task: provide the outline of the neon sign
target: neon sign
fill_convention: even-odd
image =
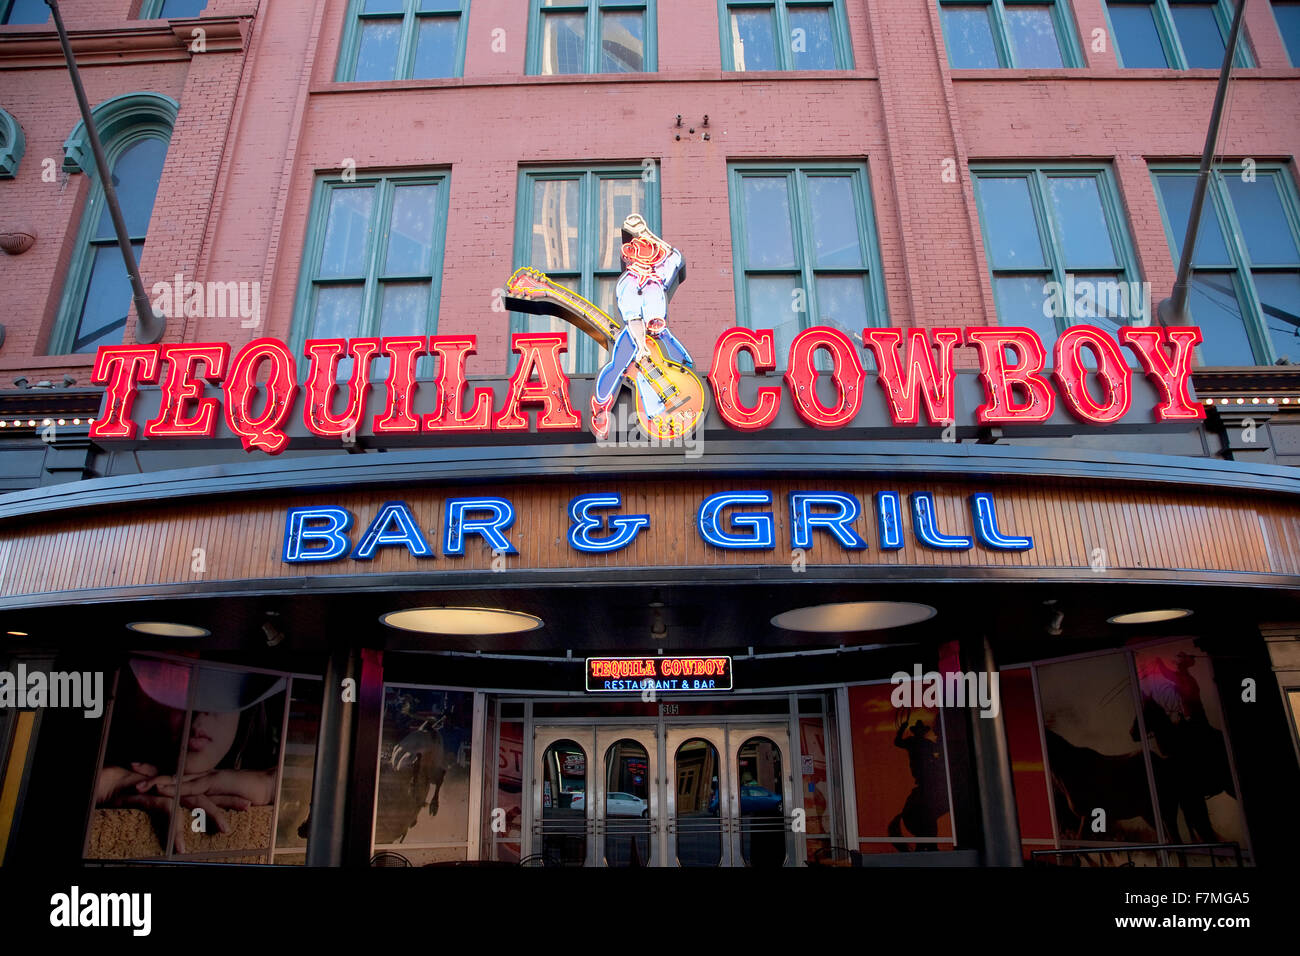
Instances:
[[[586,691],[591,692],[623,692],[647,690],[666,691],[728,691],[733,689],[731,659],[727,656],[710,657],[602,657],[586,659]]]

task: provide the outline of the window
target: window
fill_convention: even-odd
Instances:
[[[1107,0],[1107,9],[1121,66],[1131,68],[1219,69],[1222,64],[1232,16],[1232,8],[1228,0],[1189,2],[1182,0],[1148,0],[1144,3],[1125,0]],[[1240,67],[1253,66],[1243,38],[1238,45],[1235,65]]]
[[[1024,326],[1036,331],[1050,353],[1058,333],[1073,325],[1088,324],[1113,332],[1123,325],[1149,322],[1154,308],[1139,279],[1118,196],[1109,169],[1093,167],[992,167],[973,170],[976,198],[999,322],[1003,326]]]
[[[735,71],[780,70],[821,70],[852,69],[853,61],[842,0],[745,0],[741,2],[719,0],[723,69]]]
[[[463,70],[468,0],[351,0],[336,78],[341,81],[391,81],[397,79],[459,77]]]
[[[1210,180],[1194,253],[1189,303],[1190,320],[1202,329],[1204,340],[1200,348],[1204,364],[1218,366],[1270,365],[1283,358],[1300,364],[1300,208],[1293,183],[1280,164],[1258,164],[1251,179],[1235,164],[1216,169]],[[1193,169],[1157,169],[1154,174],[1164,221],[1175,263],[1181,256],[1196,178]]]
[[[0,179],[12,178],[16,176],[17,169],[25,150],[25,139],[22,129],[10,114],[0,108]]]
[[[132,291],[102,188],[89,157],[90,150],[83,124],[79,123],[65,145],[64,169],[69,172],[87,171],[93,180],[68,273],[56,322],[48,348],[49,354],[94,353],[99,346],[122,343],[132,303]],[[117,97],[92,110],[103,145],[125,224],[137,262],[142,254],[178,105],[174,100],[158,94],[138,93]]]
[[[195,18],[199,16],[207,6],[208,0],[145,0],[140,11],[140,19],[147,19]]]
[[[1075,45],[1074,32],[1066,4],[1058,0],[1051,2],[1021,2],[1017,0],[982,0],[982,2],[940,2],[940,12],[950,65],[954,68],[1047,68],[1082,65],[1082,59]]]
[[[304,264],[295,313],[293,343],[299,350],[306,339],[428,335],[436,333],[449,185],[446,172],[414,176],[358,176],[353,183],[331,178],[318,181],[303,257]],[[340,363],[340,375],[350,374],[350,359]]]
[[[1278,2],[1274,1],[1272,7],[1279,31],[1288,52],[1291,65],[1295,67],[1300,67],[1300,2]]]
[[[22,25],[45,24],[49,18],[49,8],[43,0],[0,0],[0,25]]]
[[[866,166],[809,164],[797,166],[739,166],[731,169],[730,194],[738,321],[751,329],[774,329],[777,366],[782,367],[792,339],[801,329],[814,325],[833,325],[859,336],[862,327],[888,325]]]
[[[530,0],[531,6],[528,73],[535,75],[652,72],[657,68],[655,0]]]
[[[644,176],[642,165],[593,168],[549,168],[522,171],[520,180],[515,245],[515,267],[532,266],[595,304],[618,321],[614,289],[622,269],[621,224],[630,213],[640,213],[655,232],[659,232],[659,209],[658,176]],[[567,370],[574,374],[594,373],[603,361],[603,351],[592,339],[558,318],[514,313],[511,320],[511,332],[563,330],[568,332]],[[666,241],[674,245],[673,236],[664,236]]]

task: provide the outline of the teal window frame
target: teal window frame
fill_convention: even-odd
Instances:
[[[143,20],[150,19],[163,19],[162,9],[168,0],[143,0],[138,18]],[[206,4],[211,0],[205,0],[204,9],[192,16],[200,16],[206,9]],[[192,17],[184,17],[178,19],[186,19]]]
[[[1286,2],[1279,2],[1274,0],[1269,5],[1273,14],[1275,25],[1288,55],[1289,62],[1292,67],[1300,67],[1300,37],[1290,37],[1282,30],[1281,23],[1277,15],[1277,7],[1282,6],[1295,9],[1300,16],[1300,3],[1293,0],[1286,0]],[[1295,43],[1294,49],[1289,41],[1294,39]]]
[[[544,0],[530,0],[528,44],[526,59],[526,75],[577,75],[598,74],[611,76],[639,74],[608,73],[602,70],[601,18],[606,12],[615,13],[642,12],[644,17],[644,61],[642,73],[657,73],[657,0],[574,0],[545,6]],[[544,32],[544,20],[547,15],[585,13],[585,68],[581,73],[565,74],[545,74],[541,73]]]
[[[91,240],[104,204],[104,192],[93,160],[84,121],[79,121],[64,144],[63,170],[70,174],[85,172],[91,179],[91,189],[83,212],[58,309],[46,350],[49,355],[70,355],[85,302],[94,256]],[[152,92],[134,92],[115,97],[93,108],[92,115],[111,170],[126,150],[144,138],[159,138],[169,146],[180,103],[170,97]],[[147,242],[147,234],[137,238],[142,243]]]
[[[939,0],[941,28],[944,34],[945,53],[951,69],[969,69],[952,65],[947,43],[947,34],[942,25],[943,9],[955,7],[990,7],[993,41],[999,63],[997,69],[1032,69],[1015,64],[1014,50],[1006,25],[1006,7],[1051,5],[1053,23],[1062,60],[1062,66],[1047,69],[1082,68],[1085,64],[1070,4],[1064,0]],[[981,69],[986,67],[975,67],[970,69]]]
[[[1058,164],[1012,163],[1008,164],[979,164],[970,168],[991,293],[997,305],[997,277],[1042,273],[1044,283],[1055,281],[1064,287],[1069,273],[1080,279],[1122,272],[1121,282],[1142,282],[1130,228],[1113,169],[1109,164]],[[1070,270],[1065,266],[1060,227],[1051,211],[1047,183],[1049,178],[1079,178],[1090,177],[1096,181],[1109,236],[1118,268],[1100,267]],[[985,208],[978,181],[982,179],[1023,178],[1030,184],[1029,194],[1040,246],[1045,263],[1043,267],[1023,266],[1007,269],[996,269],[987,228],[989,213]],[[1091,324],[1085,317],[1051,316],[1058,335],[1072,325]],[[1134,324],[1132,317],[1115,325]],[[1052,343],[1046,343],[1050,364]],[[1155,302],[1150,304],[1154,318]]]
[[[21,127],[13,116],[0,108],[0,179],[9,179],[14,178],[25,151],[25,137]]]
[[[542,265],[531,262],[534,192],[535,184],[545,181],[580,179],[579,208],[580,224],[578,238],[579,281],[575,287],[568,275],[556,278],[558,282],[592,302],[597,302],[597,278],[618,278],[621,273],[621,262],[612,269],[597,269],[596,264],[601,238],[599,234],[599,181],[607,179],[641,179],[645,188],[645,209],[639,211],[653,232],[660,233],[661,207],[657,164],[653,176],[646,176],[646,167],[641,164],[612,163],[589,166],[579,165],[525,167],[520,169],[518,182],[514,247],[514,268]],[[564,358],[568,374],[594,374],[601,365],[603,350],[588,336],[571,328],[569,338],[570,350]],[[526,331],[536,317],[511,311],[509,324],[511,335]],[[518,358],[508,345],[507,366],[513,370]],[[672,237],[664,237],[672,245]],[[612,318],[622,321],[616,313]]]
[[[459,18],[457,48],[455,68],[450,77],[428,78],[433,79],[458,78],[463,76],[466,49],[470,0],[459,0],[459,12],[447,10],[419,11],[420,0],[402,0],[403,13],[364,13],[366,0],[350,0],[335,76],[336,82],[393,82],[420,78],[412,77],[417,49],[419,20],[426,18]],[[361,43],[361,22],[367,20],[397,19],[400,15],[402,24],[393,79],[388,81],[354,80],[354,76]]]
[[[1206,201],[1214,205],[1223,227],[1222,231],[1229,258],[1226,264],[1195,264],[1190,277],[1194,280],[1198,270],[1231,271],[1246,332],[1258,366],[1271,366],[1278,361],[1253,277],[1254,272],[1297,272],[1296,265],[1255,264],[1251,259],[1243,233],[1224,180],[1226,175],[1240,176],[1243,168],[1238,164],[1223,164],[1214,166],[1207,186]],[[1280,162],[1257,162],[1254,175],[1275,175],[1284,213],[1296,245],[1300,250],[1300,194],[1287,164]],[[1175,234],[1157,178],[1162,175],[1197,176],[1197,166],[1184,164],[1155,164],[1150,171],[1172,260],[1177,266],[1185,234]],[[1194,325],[1196,320],[1194,313],[1190,317]],[[1203,344],[1199,349],[1205,359]]]
[[[1110,14],[1110,8],[1115,5],[1153,6],[1155,24],[1167,62],[1165,69],[1185,70],[1189,68],[1171,11],[1171,5],[1177,5],[1178,0],[1106,0],[1103,4],[1107,26],[1119,67],[1125,67],[1121,47]],[[1214,10],[1220,33],[1226,44],[1234,9],[1229,0],[1214,0]],[[1256,66],[1249,48],[1244,22],[1241,36],[1234,59],[1234,67],[1247,68]]]
[[[865,274],[866,284],[864,299],[874,324],[864,327],[886,327],[890,325],[868,163],[810,162],[784,163],[739,162],[731,164],[728,170],[734,282],[737,325],[755,329],[750,313],[747,279],[756,275],[783,276],[798,272],[797,287],[804,290],[804,308],[801,319],[801,330],[823,323],[817,304],[817,276]],[[807,178],[816,176],[849,178],[858,210],[858,239],[865,263],[860,266],[824,267],[816,265],[814,236],[809,214],[811,206],[806,187]],[[787,179],[795,262],[793,267],[758,267],[748,265],[742,183],[745,178],[774,178],[783,176]],[[778,347],[775,357],[777,370],[785,370],[787,357]],[[819,368],[827,367],[827,357],[819,349],[815,361]],[[870,365],[870,356],[862,355],[864,364]]]
[[[363,284],[360,321],[355,338],[382,337],[382,287],[385,283],[429,280],[430,286],[422,335],[437,335],[451,179],[450,169],[441,168],[390,174],[358,175],[345,181],[342,175],[318,176],[315,184],[289,340],[294,353],[301,355],[305,342],[315,336],[311,327],[319,287]],[[382,271],[390,237],[394,190],[400,186],[439,185],[429,273],[386,274]],[[332,194],[338,189],[376,189],[367,230],[362,276],[320,277],[318,273],[323,249]],[[425,356],[416,367],[421,376],[432,374],[429,359]]]
[[[21,25],[36,26],[52,23],[49,13],[49,8],[45,6],[45,18],[37,23],[18,23],[10,24],[9,18],[15,5],[16,0],[0,0],[0,25],[12,25],[17,26]]]
[[[836,56],[836,70],[853,70],[854,58],[845,9],[844,0],[718,0],[720,47],[722,70],[729,72],[748,72],[736,69],[730,37],[730,12],[734,9],[773,9],[775,19],[774,39],[779,71],[800,72],[794,67],[789,43],[778,42],[781,38],[790,36],[789,9],[830,7],[832,38]]]

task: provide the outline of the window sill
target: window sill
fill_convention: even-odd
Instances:
[[[521,74],[383,81],[330,81],[314,86],[310,92],[314,94],[364,93],[407,90],[443,89],[465,87],[520,87],[550,85],[566,85],[621,84],[771,81],[817,81],[878,80],[877,72],[862,70],[819,71],[769,71],[739,72],[714,70],[666,73],[662,72],[641,73],[538,75]]]
[[[94,368],[95,354],[70,354],[68,355],[9,356],[0,356],[0,371],[29,371],[41,369],[79,367]]]
[[[1029,79],[1057,79],[1091,81],[1102,80],[1158,80],[1165,81],[1210,80],[1218,82],[1219,69],[1136,69],[1117,67],[1076,67],[1071,68],[1022,69],[1010,68],[951,69],[953,81],[982,81],[991,80],[1014,81]],[[1300,74],[1300,68],[1253,67],[1249,68],[1233,68],[1232,79],[1296,79]]]

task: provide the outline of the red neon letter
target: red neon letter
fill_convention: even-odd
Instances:
[[[781,402],[781,390],[779,386],[760,387],[757,391],[757,405],[751,408],[741,404],[739,393],[740,376],[737,361],[739,352],[746,351],[751,355],[756,372],[772,372],[775,368],[773,331],[734,327],[721,334],[715,346],[712,365],[707,377],[713,390],[719,415],[733,428],[744,431],[760,430],[770,424],[776,416]]]
[[[1110,424],[1122,419],[1131,407],[1130,371],[1119,346],[1101,330],[1091,326],[1081,325],[1069,328],[1058,339],[1054,347],[1054,373],[1064,402],[1075,416],[1087,423]],[[1086,386],[1089,370],[1083,364],[1083,351],[1086,347],[1094,354],[1098,363],[1096,371],[1106,397],[1105,405],[1096,401]]]
[[[207,367],[201,377],[214,384],[220,383],[230,356],[230,346],[225,343],[190,345],[168,345],[163,347],[161,357],[168,362],[168,370],[162,389],[162,399],[158,417],[146,423],[144,432],[145,438],[168,437],[211,437],[214,432],[219,401],[215,398],[200,398],[204,389],[196,367],[200,362]],[[186,417],[191,402],[197,402],[195,414]]]
[[[138,384],[157,382],[161,345],[143,345],[138,346],[105,346],[98,349],[92,375],[92,384],[109,386],[105,391],[102,417],[92,422],[88,437],[97,438],[131,439],[135,437],[137,425],[130,416]]]
[[[852,343],[845,334],[834,328],[814,326],[800,332],[791,343],[785,379],[793,397],[796,411],[803,420],[814,427],[826,429],[840,428],[852,421],[860,409],[865,372]],[[817,373],[813,360],[817,348],[827,348],[834,358],[831,376],[838,393],[838,405],[830,408],[822,405],[815,389]]]
[[[303,349],[311,359],[303,421],[312,433],[326,437],[340,438],[349,433],[355,436],[360,427],[371,385],[370,378],[371,360],[380,347],[380,339],[366,338],[349,340],[340,339],[308,340]],[[340,358],[346,349],[353,361],[345,407],[341,417],[332,413],[334,395],[338,389],[337,374]]]
[[[431,350],[440,357],[436,386],[435,412],[424,417],[423,428],[427,431],[464,431],[485,432],[490,430],[493,398],[491,388],[475,389],[471,412],[463,412],[464,395],[467,388],[465,369],[467,356],[476,353],[476,336],[460,336],[442,335],[430,337]]]
[[[416,364],[419,356],[426,353],[426,339],[422,337],[388,337],[380,340],[381,353],[390,357],[385,410],[383,416],[376,416],[373,423],[373,432],[377,435],[419,433],[420,422],[413,413],[413,404],[415,388]]]
[[[1190,395],[1191,369],[1194,347],[1203,340],[1201,330],[1196,326],[1158,327],[1121,327],[1119,334],[1119,340],[1136,354],[1147,376],[1156,384],[1162,395],[1162,401],[1154,410],[1158,421],[1205,419],[1205,410]],[[1172,357],[1165,346],[1165,338],[1172,347]]]
[[[917,425],[919,420],[919,398],[924,397],[929,419],[934,424],[947,424],[954,421],[954,405],[953,388],[955,372],[952,362],[953,349],[961,342],[961,330],[956,328],[923,329],[873,328],[863,330],[863,337],[875,355],[878,381],[887,396],[892,420],[896,425]],[[906,358],[900,363],[899,349],[905,334],[907,341]],[[936,371],[931,339],[939,348],[939,363]],[[905,379],[900,364],[906,365],[907,373]]]
[[[966,340],[979,350],[981,370],[988,402],[977,410],[978,421],[983,424],[1044,422],[1051,417],[1054,407],[1054,395],[1046,378],[1040,374],[1044,368],[1046,355],[1042,342],[1033,330],[1023,327],[995,327],[965,329]],[[1008,367],[1004,352],[1007,347],[1014,349],[1018,362]],[[1028,400],[1024,402],[1015,402],[1014,386],[1021,386]]]
[[[257,448],[273,455],[281,452],[289,440],[280,427],[288,417],[298,388],[295,362],[287,347],[277,339],[262,338],[248,342],[236,356],[225,385],[225,418],[232,431],[240,437],[246,450]],[[252,417],[251,406],[259,389],[256,383],[258,370],[264,361],[271,365],[266,386],[266,402],[262,414],[256,418]]]
[[[567,350],[567,335],[563,332],[521,333],[512,336],[512,350],[521,355],[510,382],[504,407],[492,423],[495,430],[528,430],[529,416],[521,413],[520,406],[525,403],[540,403],[542,407],[538,414],[537,427],[538,431],[559,430],[575,430],[581,428],[581,419],[571,406],[568,380],[560,366],[559,354]],[[538,377],[535,381],[530,381],[535,369]]]

